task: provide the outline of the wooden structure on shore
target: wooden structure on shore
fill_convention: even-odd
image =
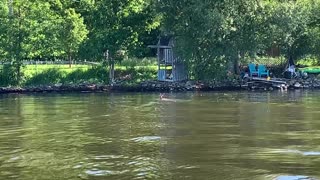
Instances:
[[[272,89],[270,88],[287,89],[288,87],[288,83],[286,81],[279,79],[271,79],[263,78],[253,77],[248,79],[247,85],[249,89]]]
[[[187,69],[181,58],[175,55],[174,50],[174,40],[173,36],[161,36],[158,41],[157,45],[149,45],[148,47],[157,49],[158,71],[158,80],[160,81],[164,81],[175,82],[187,80],[188,76],[187,75]]]

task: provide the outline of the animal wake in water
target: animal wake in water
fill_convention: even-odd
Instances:
[[[165,101],[172,102],[176,102],[176,100],[174,99],[165,98],[164,95],[165,94],[160,94],[160,101]]]

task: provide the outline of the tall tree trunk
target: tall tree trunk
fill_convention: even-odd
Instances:
[[[234,67],[234,73],[238,75],[240,74],[240,67],[239,69],[240,63],[240,55],[239,54],[235,56],[234,59],[234,65],[233,63]]]

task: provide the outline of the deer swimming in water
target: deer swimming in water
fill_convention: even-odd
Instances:
[[[176,100],[167,98],[164,97],[164,93],[163,95],[161,92],[159,96],[161,101],[167,101],[172,102],[176,102]]]

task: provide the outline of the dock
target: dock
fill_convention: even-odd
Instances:
[[[275,88],[278,89],[287,89],[288,85],[287,81],[281,79],[273,78],[269,79],[265,78],[254,77],[250,77],[247,82],[247,87],[250,89],[259,89],[270,90]]]

